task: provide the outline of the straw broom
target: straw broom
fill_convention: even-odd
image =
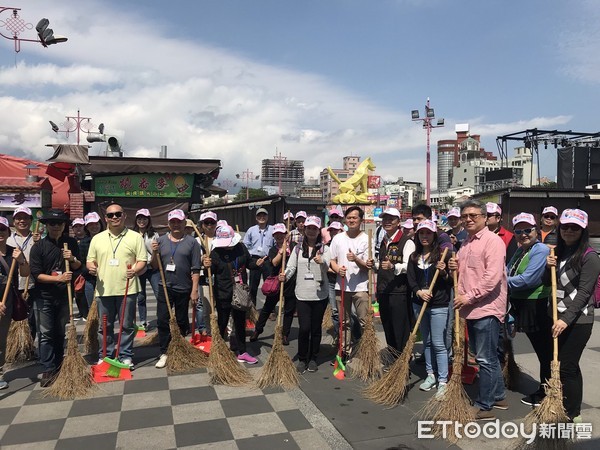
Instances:
[[[322,324],[322,329],[324,329],[326,333],[332,334],[334,326],[332,318],[332,309],[330,304],[328,304],[324,313]]]
[[[196,348],[182,336],[174,313],[172,309],[168,294],[167,285],[163,268],[161,255],[157,252],[156,256],[158,261],[159,271],[161,278],[166,302],[170,317],[169,322],[169,326],[171,338],[167,350],[167,361],[166,366],[168,374],[185,372],[207,366],[208,358],[203,352]]]
[[[283,334],[282,317],[285,304],[284,289],[284,281],[281,280],[279,294],[279,309],[277,317],[277,322],[272,350],[257,382],[258,387],[261,389],[272,386],[279,386],[287,389],[291,389],[299,386],[299,375],[290,357],[284,348],[282,338]],[[285,274],[287,242],[284,240],[281,273]],[[287,222],[287,230],[289,233],[289,216]]]
[[[503,347],[505,359],[502,369],[505,386],[510,390],[516,390],[521,373],[520,367],[517,363],[514,356],[514,350],[512,341],[508,335],[508,331],[505,324],[503,324]]]
[[[351,367],[353,376],[357,377],[364,382],[370,382],[380,378],[382,373],[380,357],[379,353],[381,346],[375,330],[373,319],[374,314],[372,304],[373,291],[372,278],[372,269],[368,269],[368,284],[369,308],[362,336],[358,344],[355,356],[355,363]],[[368,259],[372,260],[372,229],[368,229]]]
[[[525,425],[530,433],[534,425],[549,424],[557,431],[557,424],[569,422],[569,419],[564,408],[563,401],[562,383],[560,377],[560,362],[558,359],[558,337],[553,337],[553,359],[551,363],[551,376],[545,387],[546,396],[542,401],[539,407],[534,408],[524,419]],[[544,449],[562,449],[568,447],[568,439],[558,437],[558,432],[551,433],[551,437],[542,437],[538,435],[531,445],[527,445],[523,440],[517,444],[516,448],[521,449],[529,449],[533,448]],[[552,266],[551,271],[552,293],[552,302],[553,324],[558,320],[557,305],[557,283],[556,266]],[[550,256],[554,257],[554,248],[551,248]]]
[[[24,362],[29,360],[35,355],[34,346],[34,340],[31,334],[31,330],[27,319],[22,321],[12,322],[10,326],[7,338],[6,359],[7,362],[14,363]],[[27,300],[29,296],[29,283],[31,275],[27,275],[22,299]],[[34,230],[34,234],[39,233],[39,221],[37,221]]]
[[[364,397],[376,403],[392,407],[399,403],[405,396],[410,374],[410,369],[409,364],[412,354],[419,326],[427,306],[427,302],[423,302],[419,315],[403,351],[400,356],[391,367],[389,372],[366,388],[363,392]],[[439,275],[439,269],[437,269],[428,289],[431,293]],[[441,260],[445,259],[448,250],[445,248],[442,254]]]
[[[440,423],[440,421],[450,421],[464,425],[475,420],[475,416],[471,407],[471,402],[469,397],[464,389],[462,381],[462,371],[465,348],[464,342],[465,334],[465,320],[460,318],[459,310],[455,310],[453,354],[452,374],[446,388],[443,398],[439,400],[432,396],[418,414],[425,419]],[[455,433],[456,428],[453,425],[446,436],[451,443],[457,443],[459,438]],[[441,426],[434,426],[433,431],[436,438],[442,438],[443,434]],[[453,274],[454,280],[454,288],[456,293],[458,286],[458,274],[455,270]]]
[[[235,356],[229,349],[225,341],[220,333],[214,306],[214,296],[212,280],[212,269],[208,267],[209,302],[211,311],[210,316],[210,324],[212,332],[212,340],[210,353],[208,359],[208,365],[210,376],[210,383],[231,386],[243,386],[249,384],[252,380],[250,373],[247,369],[239,364]],[[209,252],[208,238],[204,238],[204,248]],[[195,225],[196,234],[201,235]]]
[[[97,354],[99,349],[98,331],[99,329],[99,315],[96,297],[95,296],[91,305],[83,333],[83,340],[85,352],[88,354]]]
[[[77,333],[74,320],[72,287],[71,280],[67,284],[68,299],[70,318],[70,322],[67,334],[67,349],[58,374],[55,379],[52,385],[43,392],[43,397],[54,397],[65,400],[85,397],[89,396],[92,391],[95,387],[90,369],[84,358],[80,353],[78,348]],[[66,272],[70,272],[70,265],[68,259],[65,259]],[[63,249],[68,250],[67,243],[63,243]]]

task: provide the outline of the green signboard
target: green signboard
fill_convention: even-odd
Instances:
[[[125,174],[127,175],[95,177],[95,190],[96,196],[103,197],[128,197],[151,198],[184,198],[191,197],[194,177],[192,174]]]

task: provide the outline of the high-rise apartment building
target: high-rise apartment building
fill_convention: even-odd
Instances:
[[[278,189],[281,184],[281,190],[283,195],[294,195],[297,188],[303,185],[304,181],[304,168],[303,161],[299,160],[291,160],[275,158],[273,159],[263,159],[261,169],[261,187],[273,186]]]

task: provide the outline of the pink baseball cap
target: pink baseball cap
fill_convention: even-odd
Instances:
[[[343,225],[339,222],[335,221],[331,223],[330,223],[328,227],[327,228],[328,230],[332,229],[339,230],[343,230]]]
[[[5,217],[1,216],[0,217],[0,224],[6,226],[4,227],[10,228],[8,220]]]
[[[225,227],[229,226],[228,222],[226,220],[222,219],[223,220],[218,220],[216,226],[219,227]]]
[[[285,221],[289,218],[291,220],[295,219],[294,218],[294,215],[290,212],[285,212],[283,216],[283,220]]]
[[[321,228],[321,220],[319,217],[315,216],[310,216],[306,219],[305,226],[305,227],[314,226],[314,227]]]
[[[74,219],[71,225],[72,227],[77,225],[81,225],[84,226],[85,224],[85,223],[84,219],[80,218],[75,218],[77,219]]]
[[[207,212],[201,214],[200,217],[200,222],[204,222],[205,220],[210,219],[214,220],[216,223],[217,219],[217,214],[211,211],[207,211]]]
[[[582,228],[587,228],[588,222],[588,215],[585,211],[578,209],[565,209],[562,213],[560,220],[560,224],[574,224],[578,225]]]
[[[535,217],[532,214],[523,212],[518,214],[512,219],[513,228],[519,223],[523,222],[533,226],[535,227],[536,225]]]
[[[212,243],[213,248],[230,247],[235,237],[235,233],[232,227],[228,225],[224,225],[217,228],[215,235],[215,238]]]
[[[147,217],[151,217],[151,215],[148,209],[144,208],[140,209],[136,212],[136,217],[140,215]]]
[[[86,226],[90,223],[96,223],[101,221],[100,216],[95,212],[89,212],[84,218],[84,225],[86,225]]]
[[[302,217],[306,219],[308,217],[306,212],[304,211],[298,211],[295,216],[296,220],[297,219],[300,217]]]
[[[328,214],[330,217],[334,215],[341,217],[343,217],[343,212],[337,208],[333,207],[335,208],[331,208],[328,212]]]
[[[456,207],[452,207],[448,212],[446,216],[448,217],[446,218],[455,217],[460,218],[460,208]]]
[[[548,213],[552,213],[556,216],[560,215],[558,213],[558,209],[552,206],[547,206],[549,207],[545,207],[542,212],[542,215],[544,215]]]
[[[487,202],[486,205],[487,214],[497,214],[501,215],[502,214],[502,210],[498,204],[491,202]]]
[[[181,209],[177,209],[170,211],[168,214],[168,221],[175,219],[183,221],[186,219],[185,214]]]
[[[435,223],[431,220],[425,220],[421,222],[420,222],[417,227],[417,234],[420,230],[424,229],[427,229],[433,232],[437,232],[437,227]]]
[[[13,212],[13,217],[20,213],[22,213],[26,214],[31,217],[33,217],[31,209],[27,207],[23,206],[18,206]]]
[[[281,233],[285,234],[287,231],[287,230],[286,226],[282,223],[278,223],[273,226],[273,229],[272,234]]]
[[[408,219],[402,224],[402,228],[413,229],[414,227],[414,223],[412,219]]]

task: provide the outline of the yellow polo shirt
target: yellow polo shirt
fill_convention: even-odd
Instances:
[[[147,261],[147,250],[142,236],[138,233],[125,228],[117,237],[108,230],[103,231],[92,238],[86,262],[97,262],[97,277],[95,295],[100,297],[113,296],[124,296],[127,280],[126,273],[128,264],[134,265],[138,261]],[[139,292],[140,286],[138,277],[130,279],[128,294],[135,294]]]

